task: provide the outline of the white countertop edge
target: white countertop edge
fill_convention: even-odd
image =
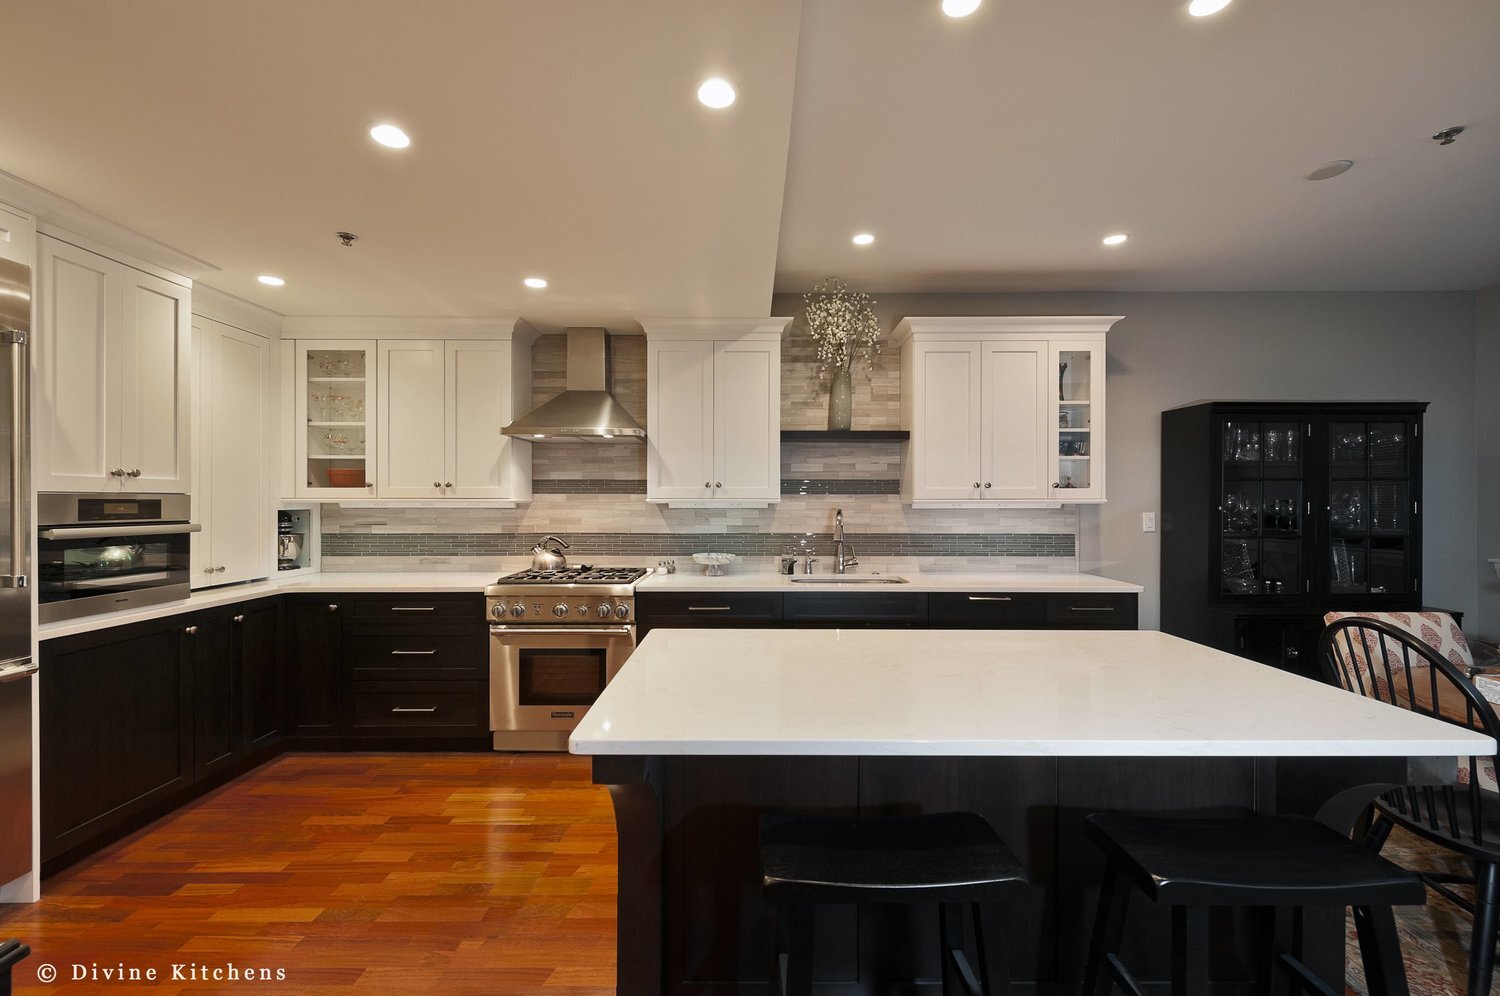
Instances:
[[[1118,740],[1102,741],[832,741],[703,740],[667,742],[593,741],[570,738],[569,753],[584,756],[833,756],[1034,757],[1408,757],[1455,758],[1494,754],[1497,746],[1491,738],[1475,733],[1474,738],[1395,745],[1388,741],[1187,741],[1175,742]]]
[[[728,573],[715,577],[705,575],[696,567],[680,568],[676,574],[651,574],[637,583],[637,592],[661,592],[848,591],[865,591],[1095,593],[1142,593],[1145,586],[1088,573],[927,573],[900,571],[858,572],[850,577],[886,574],[907,578],[905,584],[839,583],[837,575],[825,572],[817,573],[820,583],[795,582],[791,576],[767,572]]]

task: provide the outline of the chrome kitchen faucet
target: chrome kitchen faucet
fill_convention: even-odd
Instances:
[[[838,508],[835,513],[834,524],[833,541],[835,556],[835,572],[839,574],[846,574],[849,568],[859,565],[858,557],[853,554],[852,549],[844,540],[844,521],[842,508]]]

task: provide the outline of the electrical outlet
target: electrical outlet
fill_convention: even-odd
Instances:
[[[1147,533],[1151,533],[1157,531],[1156,516],[1155,512],[1144,512],[1142,515],[1142,530]]]

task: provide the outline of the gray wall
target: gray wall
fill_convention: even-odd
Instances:
[[[1364,399],[1429,401],[1426,447],[1426,603],[1474,613],[1477,607],[1475,454],[1476,450],[1475,295],[1471,293],[1377,293],[877,294],[877,309],[888,327],[909,315],[1117,314],[1127,316],[1110,332],[1108,352],[1109,502],[1081,511],[1079,550],[1081,568],[1144,584],[1141,625],[1154,628],[1159,621],[1158,536],[1140,532],[1141,512],[1159,510],[1159,430],[1162,410],[1203,399]],[[1490,304],[1490,376],[1479,378],[1492,392],[1500,377],[1500,306]],[[777,295],[772,313],[801,315],[800,295]],[[859,424],[859,384],[856,380],[856,428]],[[1490,499],[1490,525],[1500,527]],[[1492,458],[1497,443],[1486,439]]]
[[[1486,559],[1500,556],[1500,284],[1477,294],[1475,384],[1477,409],[1478,493],[1478,527],[1479,619],[1473,630],[1493,640],[1500,640],[1500,582]]]

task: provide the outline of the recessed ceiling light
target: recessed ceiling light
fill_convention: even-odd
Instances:
[[[261,275],[257,278],[260,283],[268,286],[277,287],[285,285],[285,279],[272,275]]]
[[[1129,239],[1129,235],[1125,233],[1114,233],[1106,236],[1102,239],[1103,245],[1112,246],[1123,244]]]
[[[1324,164],[1304,175],[1307,180],[1323,180],[1337,176],[1347,171],[1353,166],[1353,162],[1349,160],[1336,160]]]
[[[1191,0],[1188,6],[1188,11],[1192,16],[1199,17],[1209,16],[1219,12],[1228,6],[1233,0]]]
[[[384,146],[395,149],[407,148],[410,144],[410,139],[403,130],[393,124],[380,124],[371,128],[370,133],[372,139]]]
[[[532,438],[540,439],[545,438],[545,434],[539,433],[535,433]]]
[[[541,289],[548,287],[548,280],[538,277],[529,277],[524,279],[525,286],[535,289]]]
[[[857,233],[852,238],[853,244],[860,246],[866,246],[872,244],[875,240],[875,236],[870,233]]]
[[[944,13],[951,18],[960,18],[968,16],[977,10],[982,0],[943,0],[941,6]]]
[[[727,81],[717,76],[706,80],[701,84],[697,92],[698,99],[706,106],[716,109],[725,108],[733,104],[737,96],[734,87]]]

